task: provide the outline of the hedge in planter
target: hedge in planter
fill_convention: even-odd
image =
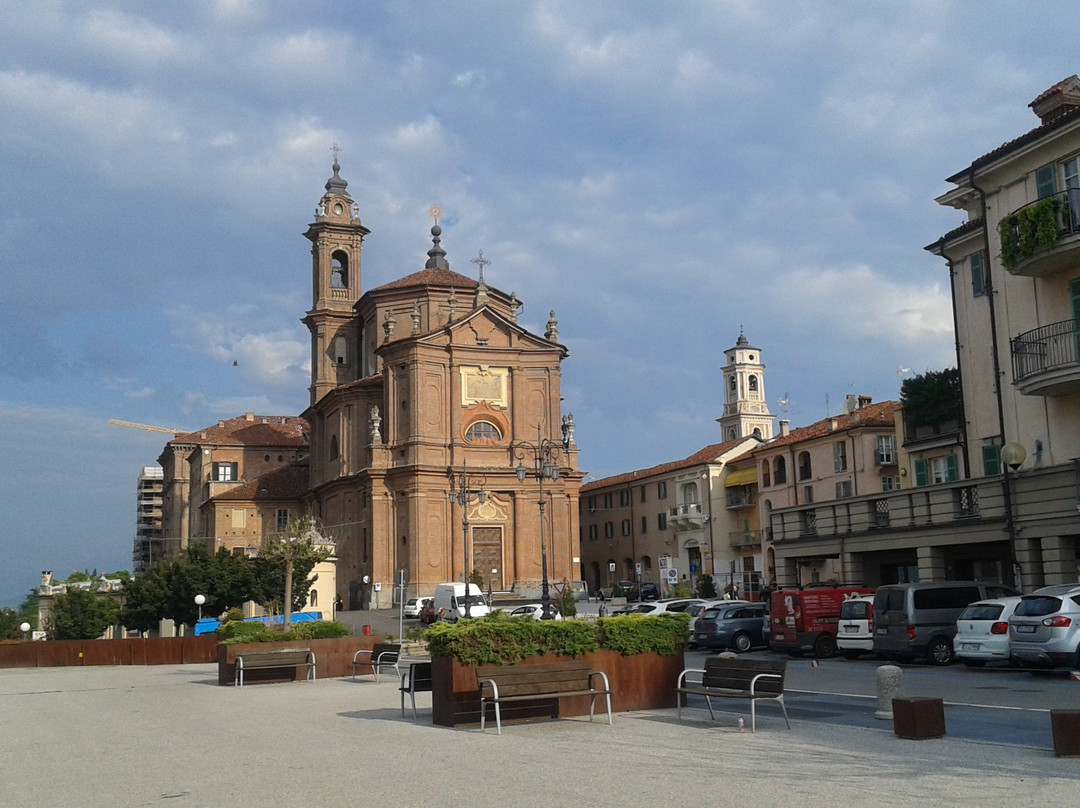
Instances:
[[[662,656],[670,656],[682,652],[687,638],[689,616],[684,614],[640,615],[623,615],[590,622],[573,620],[555,621],[540,621],[510,617],[503,612],[495,612],[484,617],[453,623],[436,623],[425,634],[432,657],[452,657],[467,665],[497,664],[510,665],[536,655],[580,656],[601,650],[610,650],[626,655],[654,652]]]
[[[343,637],[350,634],[349,628],[344,624],[333,621],[314,621],[295,624],[289,632],[271,629],[261,622],[229,621],[220,626],[216,632],[222,644],[285,642]]]

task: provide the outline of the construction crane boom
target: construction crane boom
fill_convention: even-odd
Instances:
[[[154,432],[165,433],[174,435],[185,434],[190,430],[174,429],[138,423],[115,419],[109,419],[108,423],[115,425],[143,429],[149,432]]]

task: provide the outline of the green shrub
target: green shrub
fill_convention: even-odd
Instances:
[[[528,657],[543,654],[578,656],[605,649],[616,651],[624,655],[653,652],[666,656],[681,652],[687,639],[689,615],[681,614],[652,616],[642,615],[629,615],[589,622],[576,620],[544,621],[510,618],[506,613],[499,611],[480,618],[449,623],[442,622],[432,625],[424,635],[433,657],[453,657],[468,665],[491,664],[515,664]]]
[[[287,632],[271,629],[260,622],[229,621],[218,627],[217,632],[223,644],[256,643],[300,641],[348,636],[351,632],[346,625],[333,621],[314,621],[297,624],[292,624],[291,630]]]

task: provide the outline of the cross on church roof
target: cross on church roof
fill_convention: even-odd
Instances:
[[[334,162],[337,163],[338,161],[338,157],[341,151],[338,145],[335,141],[330,149],[334,156]]]
[[[484,258],[482,249],[478,251],[478,258],[471,259],[471,263],[477,264],[479,267],[479,282],[484,284],[484,267],[492,262]]]

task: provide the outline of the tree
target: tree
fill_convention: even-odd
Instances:
[[[71,588],[65,593],[54,596],[51,615],[47,629],[49,639],[54,640],[87,639],[95,639],[101,636],[109,627],[118,624],[119,608],[114,598],[108,595],[100,596],[92,586],[88,589],[78,588]]]
[[[959,419],[962,406],[962,395],[959,372],[954,367],[939,371],[930,371],[906,379],[902,382],[900,399],[904,409],[904,419],[910,427],[943,425]]]
[[[300,609],[307,600],[309,589],[315,578],[309,578],[310,572],[316,564],[328,557],[329,553],[323,546],[326,541],[315,528],[313,518],[308,514],[290,524],[284,536],[271,536],[266,539],[259,560],[267,577],[264,602],[269,602],[279,594],[284,605],[284,629],[289,630],[293,608]],[[278,579],[273,567],[281,563],[281,589],[277,588]]]

